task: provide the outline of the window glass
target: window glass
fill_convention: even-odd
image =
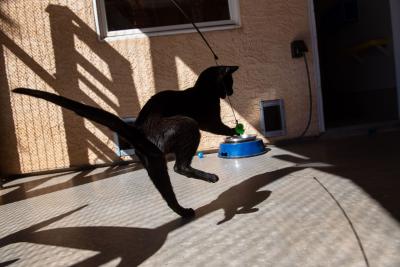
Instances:
[[[104,0],[107,20],[108,31],[114,31],[146,28],[185,24],[189,23],[170,0]],[[177,2],[187,14],[195,23],[213,21],[230,20],[229,5],[228,0],[177,0]]]

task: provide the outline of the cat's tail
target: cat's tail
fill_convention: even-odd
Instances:
[[[17,88],[12,91],[15,93],[21,94],[43,99],[70,110],[83,117],[105,126],[118,133],[123,137],[137,149],[142,151],[142,153],[149,154],[159,157],[162,153],[157,146],[150,142],[140,130],[136,127],[126,123],[117,116],[111,113],[98,108],[87,105],[52,93],[26,88]]]

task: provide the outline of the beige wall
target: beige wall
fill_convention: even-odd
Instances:
[[[94,12],[91,0],[18,0],[20,1],[0,1],[0,41],[1,127],[1,172],[8,174],[23,173],[115,161],[115,145],[110,131],[46,102],[28,97],[11,95],[10,90],[16,87],[30,87],[57,93],[105,109],[121,116],[137,116],[141,106],[155,93],[167,89],[181,89],[191,86],[202,69],[214,64],[211,55],[196,33],[191,34],[100,42],[95,31]],[[248,133],[259,133],[259,100],[283,98],[286,104],[287,138],[293,138],[300,134],[306,125],[308,107],[307,80],[303,60],[292,60],[288,46],[294,38],[303,38],[310,44],[307,0],[274,1],[270,0],[240,0],[242,27],[234,30],[217,31],[205,33],[219,56],[221,64],[240,65],[240,69],[235,75],[235,93],[232,100],[240,121],[244,123]],[[223,137],[203,133],[200,150],[217,148]],[[232,127],[235,121],[226,103],[222,101],[223,111],[223,121]],[[310,134],[317,134],[317,121],[315,113]]]

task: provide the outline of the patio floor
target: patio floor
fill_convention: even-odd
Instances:
[[[268,153],[257,157],[242,159],[220,159],[214,154],[206,155],[203,159],[195,158],[193,166],[220,176],[220,182],[213,184],[187,178],[170,171],[172,182],[179,201],[184,206],[196,209],[197,217],[190,221],[183,221],[167,207],[140,165],[101,168],[79,172],[70,172],[24,178],[5,184],[0,191],[0,266],[227,266],[400,266],[400,149],[400,132],[390,132],[369,136],[362,136],[325,140],[282,147],[270,146]],[[169,162],[170,170],[174,162]]]

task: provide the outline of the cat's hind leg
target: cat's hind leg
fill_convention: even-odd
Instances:
[[[197,122],[189,117],[179,116],[172,117],[163,119],[163,124],[168,125],[168,130],[164,132],[163,140],[164,142],[164,150],[168,153],[174,153],[176,158],[174,169],[175,172],[190,178],[200,179],[205,181],[214,183],[218,181],[219,179],[217,175],[196,169],[191,166],[192,159],[196,152],[200,141],[200,131]]]
[[[220,179],[217,175],[210,173],[205,172],[198,169],[193,168],[191,165],[191,160],[189,161],[186,157],[182,157],[181,158],[179,154],[177,155],[176,156],[176,162],[174,166],[174,170],[175,172],[190,178],[193,178],[202,180],[213,183],[217,182]]]
[[[136,155],[138,156],[145,167],[151,180],[166,202],[171,209],[181,216],[186,218],[195,216],[194,210],[190,208],[183,208],[178,202],[175,195],[170,179],[167,168],[166,161],[164,156],[161,152],[159,156],[149,155],[145,152],[139,151],[141,150],[136,150]]]

